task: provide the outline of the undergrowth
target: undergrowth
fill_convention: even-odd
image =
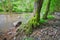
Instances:
[[[52,15],[48,15],[47,18],[49,19],[53,19],[56,18]]]
[[[35,40],[33,38],[27,37],[22,40]]]
[[[48,15],[48,19],[47,20],[42,19],[42,18],[40,19],[39,23],[36,21],[36,18],[34,17],[30,19],[27,24],[24,24],[20,27],[21,30],[23,30],[24,33],[27,35],[30,35],[33,32],[34,28],[37,28],[38,27],[38,25],[40,25],[45,23],[48,22],[48,19],[53,19],[55,17],[51,15]],[[22,26],[22,29],[21,29]],[[23,26],[23,25],[25,25]],[[40,27],[40,26],[39,26]]]

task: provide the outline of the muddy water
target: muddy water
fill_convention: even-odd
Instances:
[[[17,19],[18,15],[16,14],[12,14],[14,15],[0,15],[0,32],[5,32],[9,29],[13,27],[14,27],[13,22],[19,19]]]

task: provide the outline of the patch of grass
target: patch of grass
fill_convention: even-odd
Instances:
[[[22,40],[34,40],[34,39],[30,37],[27,37]]]
[[[9,14],[6,12],[0,12],[0,14]]]
[[[50,19],[54,19],[54,16],[52,15],[48,15],[47,18]]]
[[[47,22],[47,20],[41,19],[40,20],[41,25],[42,24]]]

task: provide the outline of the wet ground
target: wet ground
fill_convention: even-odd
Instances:
[[[53,14],[55,18],[56,19],[50,20],[48,22],[41,26],[39,26],[44,28],[41,29],[39,28],[33,32],[30,36],[31,37],[35,39],[33,40],[60,40],[60,13],[57,12]]]
[[[22,21],[23,23],[26,23],[28,20],[27,19],[29,19],[31,17],[32,14],[27,14],[25,13],[25,14],[6,14],[6,15],[4,15],[2,14],[2,15],[0,14],[0,31],[5,32],[5,29],[7,31],[10,28],[14,27],[13,23],[17,21]],[[26,20],[27,20],[27,21]]]
[[[16,30],[14,25],[16,25],[16,22],[22,21],[21,22],[23,22],[24,24],[28,22],[28,20],[31,17],[32,14],[6,14],[6,15],[0,15],[0,38],[2,38],[0,40],[2,39],[3,40],[4,38],[8,38],[15,34]],[[10,31],[10,33],[12,33],[12,35],[7,35],[9,32],[7,31],[12,30],[12,31]],[[7,33],[4,35],[1,34],[1,31],[2,33]],[[21,36],[17,37],[18,39],[17,40],[21,39],[19,37]],[[1,35],[4,36],[4,37],[1,37]],[[5,36],[7,36],[5,37]],[[8,32],[8,33],[7,32]],[[9,39],[10,40],[10,39]],[[12,39],[13,40],[13,39]]]
[[[40,28],[35,29],[32,34],[27,37],[28,36],[20,36],[21,39],[20,40],[22,40],[26,38],[29,38],[32,40],[60,40],[60,13],[57,12],[52,15],[55,17],[55,18],[51,20],[48,20],[48,22],[43,24],[44,25],[40,25],[41,28],[42,26],[42,29]],[[30,39],[26,39],[28,40]],[[23,38],[21,38],[21,37],[22,37]],[[18,37],[18,39],[19,39],[19,38]]]
[[[33,31],[33,33],[29,36],[35,40],[60,40],[60,13],[54,13],[53,15],[55,16],[55,19],[52,20],[50,20],[46,23],[40,27],[43,27],[42,29],[41,28],[39,28]],[[24,14],[23,15],[21,15],[21,17],[19,16],[18,15],[16,16],[16,15],[13,15],[13,16],[12,15],[0,15],[0,31],[3,31],[4,32],[6,30],[7,31],[9,28],[15,27],[13,26],[13,22],[15,22],[16,20],[22,20],[25,23],[27,22],[26,20],[28,19],[29,17],[26,17],[30,15],[25,15],[25,17],[24,17]],[[19,35],[19,37],[16,40],[22,40],[22,39],[20,39],[22,34]],[[24,39],[26,36],[24,37],[23,35],[22,37]],[[22,17],[22,18],[21,17]],[[20,19],[21,18],[21,19]]]
[[[4,40],[5,38],[9,38],[11,36],[6,34],[9,34],[7,32],[11,29],[15,30],[13,29],[15,28],[13,23],[17,20],[18,20],[17,16],[18,17],[17,13],[15,16],[15,14],[11,15],[8,14],[4,15],[1,14],[0,17],[0,40]],[[13,33],[16,31],[9,31]]]
[[[0,32],[3,31],[1,32],[5,32],[10,28],[14,27],[13,22],[16,21],[16,20],[18,16],[10,15],[0,15]]]

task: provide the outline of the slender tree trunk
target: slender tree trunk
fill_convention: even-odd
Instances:
[[[6,12],[6,5],[4,5],[4,0],[2,0],[2,7],[4,12]]]
[[[30,17],[30,19],[26,25],[23,27],[26,29],[22,30],[28,35],[32,33],[34,27],[35,28],[39,26],[38,24],[40,20],[40,14],[43,2],[43,0],[33,0],[35,1],[34,6],[34,17],[33,14],[31,19]]]
[[[47,19],[48,14],[50,6],[51,0],[49,0],[47,5],[45,14],[43,15],[43,19]]]
[[[35,0],[34,7],[34,12],[36,19],[36,20],[39,24],[40,18],[40,14],[43,2],[43,0]]]

